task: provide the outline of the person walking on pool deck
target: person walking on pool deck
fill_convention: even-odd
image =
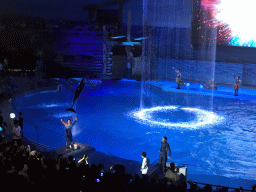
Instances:
[[[68,119],[66,124],[61,118],[61,121],[64,125],[66,129],[66,137],[67,149],[70,149],[70,145],[73,151],[74,149],[73,140],[72,136],[72,132],[71,131],[73,127],[76,123],[77,122],[77,118],[75,118],[75,120],[73,124],[71,124],[71,119]]]
[[[159,151],[160,153],[159,162],[159,166],[162,166],[163,167],[163,171],[165,174],[166,170],[167,154],[167,151],[169,151],[169,155],[168,158],[171,159],[171,150],[169,144],[167,142],[167,137],[163,136],[165,137],[162,138],[161,147]],[[163,161],[163,165],[162,163]]]

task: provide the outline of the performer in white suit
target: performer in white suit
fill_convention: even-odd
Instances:
[[[148,174],[148,170],[150,161],[149,158],[146,157],[146,152],[142,152],[141,155],[142,159],[143,157],[142,167],[141,168],[142,174],[147,175]]]

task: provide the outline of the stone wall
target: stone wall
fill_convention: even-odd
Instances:
[[[244,64],[243,67],[244,65],[243,70],[243,84],[246,85],[256,85],[256,64]]]
[[[126,77],[126,73],[127,69],[126,70],[127,65],[126,63],[127,61],[126,56],[112,56],[112,78],[115,79],[121,79]]]

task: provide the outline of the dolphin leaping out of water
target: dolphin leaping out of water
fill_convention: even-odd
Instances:
[[[85,76],[79,83],[77,88],[75,92],[75,97],[74,95],[73,103],[71,108],[66,109],[66,111],[70,111],[76,113],[76,112],[73,108],[76,102],[84,88],[86,80]]]

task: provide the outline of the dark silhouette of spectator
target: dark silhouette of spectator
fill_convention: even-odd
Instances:
[[[70,171],[74,172],[76,168],[76,164],[75,159],[72,155],[70,155],[67,160],[67,166]]]
[[[10,75],[9,71],[8,60],[6,56],[3,63],[4,72],[5,76]]]
[[[2,130],[3,131],[1,131],[4,136],[7,130],[7,123],[6,122],[2,122],[1,126]]]
[[[256,191],[256,184],[255,184],[253,185],[252,186],[252,191]]]
[[[189,187],[188,192],[196,192],[201,188],[199,187],[198,187],[196,183],[192,182],[188,182],[190,185],[190,189]]]
[[[4,76],[4,67],[2,63],[0,63],[0,76]]]
[[[111,165],[110,169],[112,173],[116,173],[122,175],[124,175],[125,171],[125,167],[123,165],[119,164],[116,164],[112,166]]]
[[[204,191],[205,192],[212,192],[212,186],[208,184],[206,185],[205,185],[203,189]]]
[[[22,112],[19,112],[18,115],[18,119],[19,125],[21,129],[21,137],[23,137],[23,119]]]
[[[13,143],[17,142],[17,143],[20,147],[21,143],[21,128],[20,128],[18,120],[14,120],[14,126],[12,130],[13,138]]]
[[[7,88],[8,101],[11,103],[13,99],[12,90],[12,85],[9,85]]]
[[[170,169],[169,167],[165,175],[165,177],[166,177],[168,181],[167,184],[175,184],[176,186],[176,182],[179,178],[179,174],[178,176],[177,172],[175,172],[175,164],[172,162],[170,165]]]
[[[102,175],[106,172],[104,168],[104,165],[100,163],[98,165],[97,163],[98,171],[100,174],[101,175]]]
[[[182,192],[186,191],[187,187],[187,183],[186,178],[182,173],[181,175],[180,173],[179,178],[176,182],[176,186],[178,187],[178,191]]]
[[[228,192],[228,188],[226,187],[224,187],[220,189],[219,192]]]
[[[4,120],[1,114],[3,113],[0,111],[0,124],[1,126]]]
[[[6,69],[10,68],[8,66],[8,60],[6,56],[4,60],[4,65],[6,68]]]

